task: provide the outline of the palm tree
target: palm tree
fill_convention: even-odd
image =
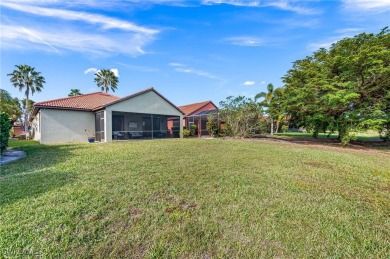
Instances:
[[[274,87],[270,82],[267,87],[268,92],[262,92],[258,93],[255,97],[255,101],[256,100],[260,98],[264,98],[265,99],[261,102],[259,104],[265,107],[269,107],[274,94]],[[270,118],[271,124],[271,135],[273,135],[273,118],[270,112],[268,112]]]
[[[71,89],[70,93],[68,95],[69,97],[74,96],[82,95],[82,94],[79,89]]]
[[[6,76],[11,76],[10,80],[14,87],[18,87],[20,91],[25,90],[26,102],[26,106],[24,122],[24,127],[25,131],[28,131],[29,110],[28,106],[29,100],[29,94],[33,95],[36,92],[41,92],[44,83],[46,83],[44,78],[40,72],[35,71],[35,68],[28,65],[16,65],[17,69],[11,73]]]
[[[95,73],[95,77],[94,81],[98,84],[96,85],[101,88],[101,91],[105,91],[107,93],[110,87],[111,89],[114,93],[116,88],[117,90],[118,78],[111,70],[106,69],[102,69]]]

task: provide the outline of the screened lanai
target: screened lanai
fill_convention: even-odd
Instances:
[[[200,136],[210,135],[211,134],[207,131],[207,127],[206,127],[208,119],[208,116],[212,114],[215,116],[218,121],[218,125],[220,125],[219,120],[218,108],[213,110],[210,110],[202,111],[193,115],[187,117],[185,126],[189,129],[190,129],[192,125],[196,125],[197,127],[197,134],[200,138]]]
[[[122,140],[145,139],[168,138],[180,138],[180,128],[171,126],[169,122],[173,120],[179,121],[181,117],[172,115],[148,114],[140,113],[120,112],[112,111],[112,140]]]

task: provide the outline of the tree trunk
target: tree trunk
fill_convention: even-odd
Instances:
[[[24,127],[24,131],[28,132],[29,116],[29,105],[28,107],[29,101],[29,87],[26,83],[26,88],[27,88],[25,92],[26,97],[26,101],[25,116]]]
[[[271,130],[270,134],[272,137],[273,133],[273,127],[274,127],[273,123],[273,119],[270,115],[271,125]]]
[[[276,123],[276,127],[275,132],[278,133],[280,124],[280,120],[278,119]]]

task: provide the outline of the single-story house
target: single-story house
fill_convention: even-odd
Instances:
[[[31,132],[32,138],[39,141],[44,144],[51,143],[76,142],[87,142],[88,135],[95,135],[96,141],[105,142],[110,142],[114,140],[149,139],[157,138],[182,137],[182,122],[184,113],[177,107],[153,88],[149,88],[142,91],[121,98],[104,92],[99,92],[35,103],[31,118],[32,122]],[[179,126],[175,129],[169,128],[168,121],[176,121]]]
[[[218,114],[218,107],[211,101],[202,101],[204,102],[199,102],[185,105],[177,107],[184,112],[183,125],[189,129],[193,125],[197,125],[197,133],[199,136],[204,135],[209,135],[206,129],[207,117],[210,114]]]

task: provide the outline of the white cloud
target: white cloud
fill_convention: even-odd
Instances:
[[[263,80],[263,81],[260,82],[261,85],[266,83],[267,82]]]
[[[111,34],[85,32],[73,27],[59,29],[54,27],[53,28],[43,27],[29,28],[25,26],[1,24],[0,29],[2,33],[1,37],[2,47],[21,49],[31,49],[44,50],[50,52],[56,52],[57,54],[63,50],[73,51],[96,56],[108,56],[120,53],[135,56],[145,53],[142,48],[154,38],[147,36],[138,34],[126,33],[109,33]]]
[[[64,51],[72,51],[94,56],[110,56],[120,54],[135,56],[145,54],[144,47],[155,40],[155,36],[160,31],[137,25],[131,22],[98,14],[56,8],[51,8],[36,6],[41,4],[59,6],[61,8],[65,5],[75,6],[79,7],[84,3],[98,4],[99,1],[89,0],[81,1],[37,0],[29,0],[11,1],[8,0],[0,2],[0,6],[3,12],[0,27],[1,31],[1,49],[17,49],[46,51],[60,54]],[[20,13],[8,17],[3,15],[5,9],[11,9]],[[27,24],[22,13],[27,13],[35,16],[39,19],[32,19]],[[40,19],[39,17],[44,17],[50,19]]]
[[[91,73],[95,74],[98,70],[97,68],[89,68],[85,70],[84,73],[85,74]]]
[[[224,81],[225,80],[208,72],[196,69],[191,68],[183,64],[179,63],[169,63],[168,65],[172,67],[174,67],[175,71],[178,72],[184,73],[195,74],[195,75],[211,79],[220,81]]]
[[[246,6],[251,7],[256,6],[260,6],[260,1],[256,0],[202,0],[202,3],[206,5],[221,4],[225,4],[239,6]]]
[[[179,63],[169,63],[170,66],[175,67],[183,67],[186,65]]]
[[[118,9],[118,6],[122,7],[126,6],[129,7],[133,7],[136,5],[142,6],[143,5],[158,4],[163,5],[181,6],[185,6],[185,0],[66,0],[68,1],[60,0],[2,0],[9,2],[16,2],[20,4],[37,5],[42,5],[46,6],[50,5],[55,6],[60,6],[73,7],[78,6],[91,8],[108,10],[109,9]]]
[[[255,47],[260,46],[264,44],[264,40],[260,38],[256,37],[242,36],[238,36],[236,37],[230,37],[225,39],[225,41],[229,42],[231,44],[235,45],[246,46]]]
[[[307,49],[311,51],[316,51],[320,49],[320,48],[324,48],[328,49],[332,46],[331,45],[345,38],[349,38],[354,36],[364,31],[364,29],[360,28],[344,28],[334,31],[334,32],[332,36],[330,36],[319,42],[312,42],[308,44]]]
[[[297,1],[279,0],[270,0],[266,1],[252,0],[202,0],[202,4],[209,5],[224,4],[237,6],[250,7],[274,7],[282,10],[294,12],[300,14],[305,14],[307,15],[318,14],[319,12],[320,11],[300,6],[291,4],[291,2],[295,2]]]
[[[116,77],[119,77],[119,70],[117,68],[113,68],[109,70],[112,71]]]
[[[100,71],[99,69],[95,68],[91,67],[93,68],[89,68],[84,71],[84,75],[85,74],[93,73],[94,74],[98,72],[99,71]],[[113,68],[109,70],[112,71],[115,75],[115,76],[119,77],[119,70],[117,68]]]
[[[309,15],[313,15],[318,14],[321,12],[318,10],[316,10],[296,5],[292,5],[286,0],[282,0],[278,1],[267,1],[263,2],[266,4],[263,6],[269,7],[267,6],[278,8],[282,10],[294,12],[300,14]]]
[[[308,50],[312,51],[316,51],[320,49],[321,48],[329,49],[333,43],[337,42],[337,40],[332,40],[334,41],[321,42],[317,42],[309,43],[307,47]]]
[[[66,1],[60,0],[2,0],[5,2],[14,2],[25,5],[44,5],[73,7],[78,6],[105,10],[110,9],[127,7],[125,8],[133,8],[137,6],[152,5],[163,5],[187,7],[189,6],[204,5],[218,5],[222,4],[246,7],[274,7],[283,10],[294,12],[300,14],[317,14],[319,11],[308,8],[302,6],[302,1],[299,6],[296,0],[200,0],[196,1],[186,0],[70,0]]]
[[[125,67],[129,69],[130,70],[142,72],[155,72],[159,71],[159,69],[151,67],[142,66],[127,64],[119,62],[116,62],[116,63]]]
[[[368,11],[385,12],[389,10],[390,10],[390,0],[343,0],[344,5],[345,9],[349,10],[358,11]]]
[[[51,17],[58,19],[68,20],[81,21],[92,24],[100,24],[103,29],[120,29],[125,31],[129,31],[141,33],[151,35],[158,33],[159,31],[139,26],[129,22],[109,17],[103,15],[93,14],[84,12],[80,12],[68,10],[55,9],[51,8],[38,7],[30,5],[24,5],[2,2],[0,5],[11,9],[40,16]]]
[[[255,81],[246,81],[242,84],[246,86],[251,86],[255,85]]]

